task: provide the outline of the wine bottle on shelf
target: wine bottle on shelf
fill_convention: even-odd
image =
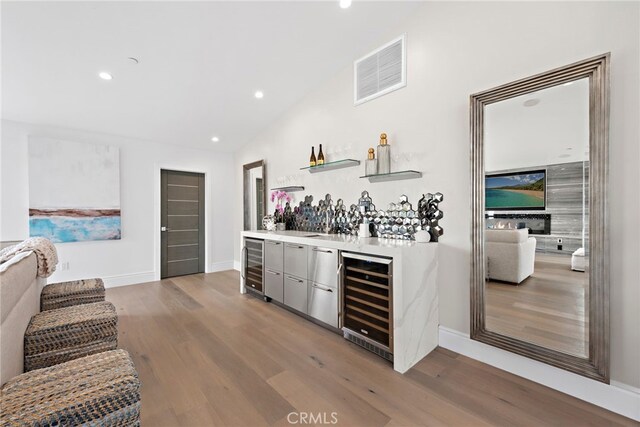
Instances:
[[[314,151],[314,147],[312,145],[312,149],[310,159],[310,167],[315,167],[317,163],[316,158]]]
[[[380,143],[377,148],[378,160],[378,174],[390,174],[390,146],[388,145],[386,132],[380,135]]]
[[[322,144],[319,144],[319,152],[317,158],[317,165],[319,166],[324,164],[324,155],[322,149]]]

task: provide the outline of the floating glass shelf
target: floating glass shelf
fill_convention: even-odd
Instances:
[[[272,188],[271,191],[282,191],[289,192],[304,191],[305,187],[303,186],[286,186],[282,187]]]
[[[414,179],[422,177],[422,172],[417,171],[413,170],[402,171],[394,172],[386,174],[381,174],[362,176],[359,178],[367,178],[369,181],[371,183],[402,180],[410,179]]]
[[[352,159],[346,159],[325,163],[322,165],[310,167],[300,168],[300,170],[307,170],[311,173],[323,172],[326,171],[356,166],[360,165],[360,161]]]

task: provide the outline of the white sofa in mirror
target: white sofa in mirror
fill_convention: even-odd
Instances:
[[[495,280],[517,285],[521,283],[534,273],[534,269],[536,248],[536,238],[530,237],[527,229],[488,229],[485,233],[485,249],[487,264],[486,271],[488,279]]]

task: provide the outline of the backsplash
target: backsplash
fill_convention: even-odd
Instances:
[[[431,193],[423,194],[415,207],[410,203],[406,195],[401,195],[397,203],[390,203],[386,209],[377,209],[367,191],[363,191],[356,204],[352,204],[348,207],[341,198],[334,203],[329,193],[314,206],[313,196],[308,195],[293,208],[287,202],[282,215],[276,210],[275,217],[284,222],[287,230],[293,230],[340,234],[358,235],[359,226],[366,220],[369,224],[371,235],[376,237],[395,239],[413,240],[416,232],[422,230],[429,231],[432,241],[437,242],[439,237],[445,232],[438,222],[444,216],[439,204],[443,201],[443,193]]]

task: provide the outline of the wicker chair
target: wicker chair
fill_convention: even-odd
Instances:
[[[40,302],[41,311],[44,311],[77,305],[105,301],[105,290],[103,280],[99,278],[92,279],[88,279],[64,282],[50,284],[45,286],[41,293]]]
[[[75,426],[79,425],[128,427],[140,425],[140,381],[129,354],[123,350],[115,350],[85,357],[44,369],[40,369],[19,375],[6,383],[0,391],[0,423],[1,427],[16,426]]]
[[[39,313],[32,317],[24,336],[24,367],[25,373],[34,369],[43,368],[92,354],[115,349],[117,345],[117,315],[115,307],[110,302],[98,302],[46,311]]]

